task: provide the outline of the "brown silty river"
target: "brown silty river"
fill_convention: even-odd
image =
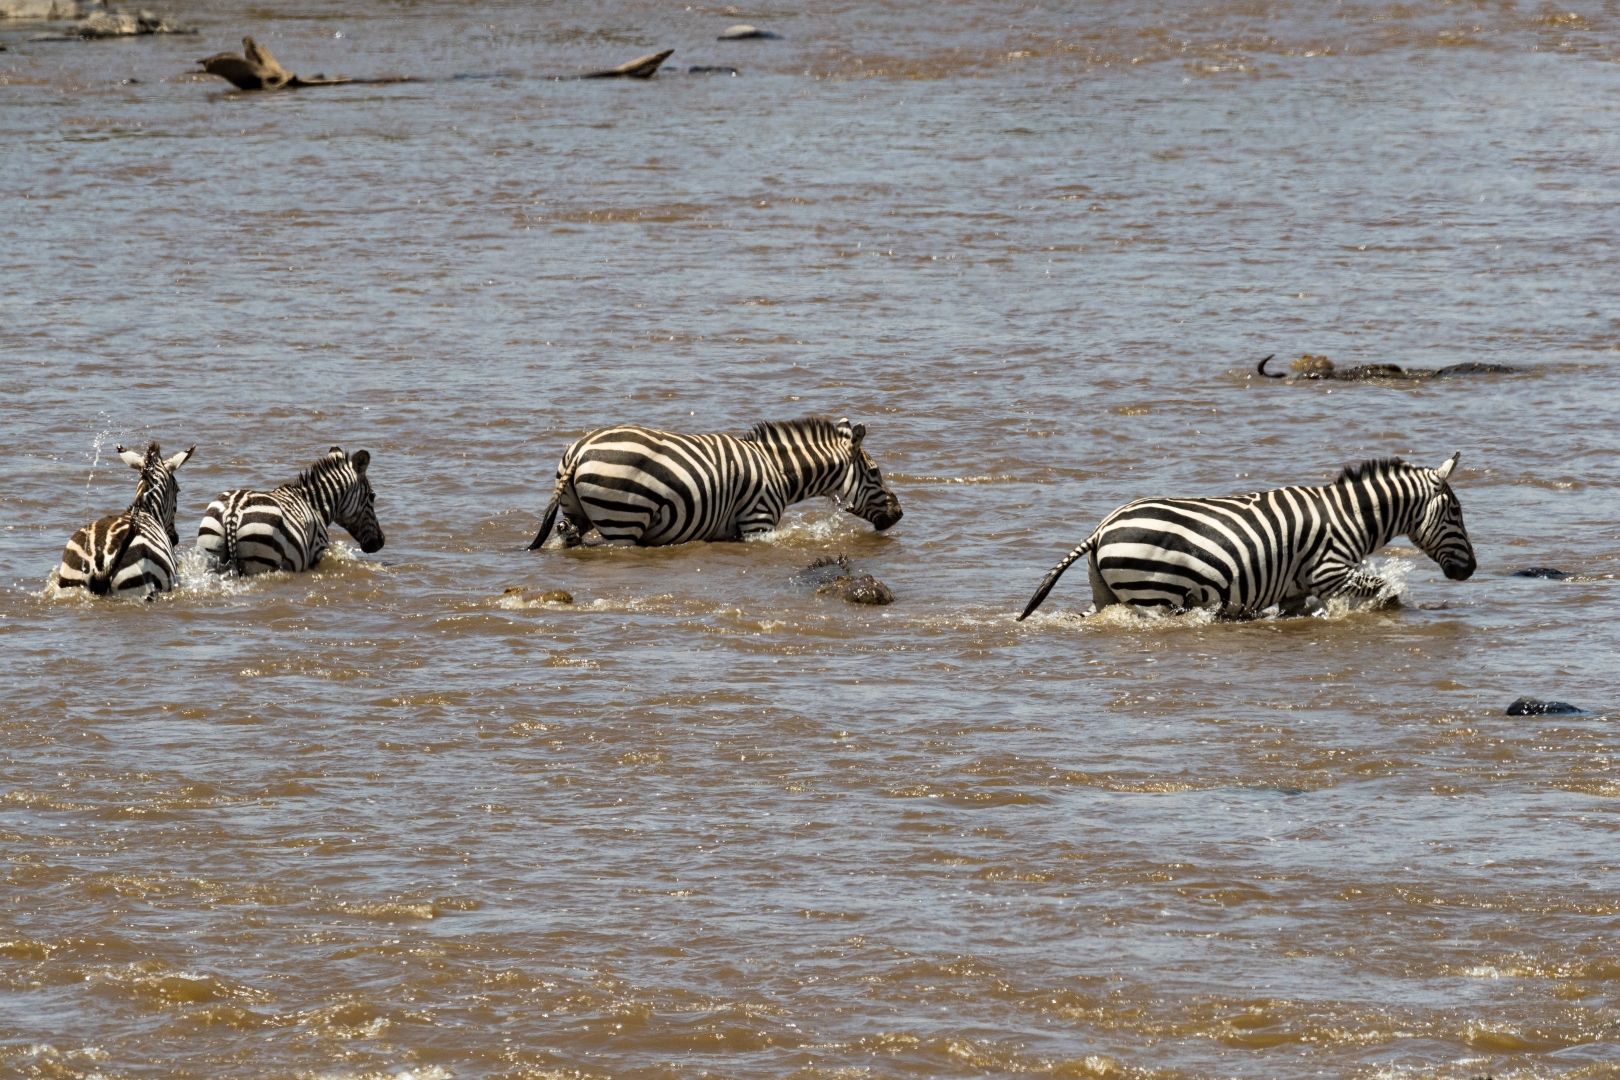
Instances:
[[[0,1074],[39,1078],[1056,1077],[1612,1078],[1620,1075],[1620,702],[1616,672],[1620,11],[1600,3],[849,4],[219,3],[174,1],[159,13],[199,33],[102,42],[29,41],[65,24],[0,20],[0,412],[8,454],[0,491]],[[1082,567],[1024,624],[1014,620],[1047,569],[1115,507],[1139,495],[1221,495],[1332,479],[1345,464],[1394,455],[1431,466],[1462,452],[1454,477],[1479,565],[1458,583],[1401,539],[1371,561],[1401,586],[1398,605],[1242,622],[1083,613],[1091,600]],[[565,445],[611,422],[717,432],[811,413],[858,421],[906,516],[885,534],[817,499],[760,542],[527,551]],[[369,452],[386,548],[365,556],[345,533],[316,573],[226,580],[203,573],[192,544],[207,501],[226,489],[286,482],[333,445]],[[196,449],[179,476],[183,587],[148,604],[59,593],[46,582],[75,528],[128,505],[135,478],[112,449]],[[194,65],[250,34],[299,75],[420,76],[417,82],[241,94]],[[1253,374],[1265,354],[1433,368],[1476,360],[1525,370],[1415,383],[1269,381]],[[794,572],[838,553],[893,588],[891,607],[860,607],[814,592]],[[652,81],[558,81],[668,47],[676,52]],[[1586,714],[1504,716],[1519,695],[1573,702]],[[780,38],[717,41],[740,21]],[[567,607],[503,593],[567,589]]]

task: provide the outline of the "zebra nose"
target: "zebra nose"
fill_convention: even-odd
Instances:
[[[1442,569],[1447,579],[1460,581],[1470,579],[1476,568],[1476,561],[1470,558],[1467,562],[1455,562],[1446,564]]]

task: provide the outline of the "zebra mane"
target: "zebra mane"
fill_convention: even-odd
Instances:
[[[1350,483],[1386,474],[1409,467],[1399,456],[1381,459],[1373,459],[1343,468],[1334,482],[1338,484]]]
[[[162,499],[163,487],[161,482],[164,462],[159,443],[152,441],[148,446],[137,484],[136,492],[129,509],[132,512],[155,493],[158,498]]]
[[[748,442],[763,443],[773,441],[772,436],[795,435],[807,436],[810,440],[831,439],[837,436],[837,424],[826,416],[811,416],[783,421],[765,421],[757,423],[741,439]]]
[[[300,473],[297,478],[289,487],[308,487],[316,480],[325,477],[349,464],[349,455],[342,453],[328,453]]]

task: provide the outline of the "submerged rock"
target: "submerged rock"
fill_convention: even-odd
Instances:
[[[781,36],[773,32],[765,31],[748,24],[737,24],[728,28],[718,36],[717,40],[770,39],[777,39]]]
[[[582,79],[619,78],[647,79],[653,76],[665,60],[674,52],[673,48],[634,59],[613,69],[589,73],[578,77]]]
[[[1582,714],[1586,711],[1567,702],[1553,701],[1544,701],[1523,695],[1508,706],[1505,715],[1514,716]]]
[[[92,13],[63,32],[34,36],[34,41],[89,40],[156,34],[189,34],[197,32],[175,26],[148,10],[132,13],[115,9],[106,9]]]
[[[1553,568],[1539,567],[1532,567],[1519,570],[1510,575],[1511,577],[1556,580],[1561,580],[1574,577],[1573,573]]]
[[[855,573],[845,556],[819,558],[796,576],[803,583],[813,585],[818,595],[831,595],[851,603],[878,606],[890,604],[894,599],[892,590],[868,573]]]
[[[1514,366],[1476,362],[1465,362],[1437,369],[1405,368],[1392,364],[1371,364],[1340,368],[1324,355],[1305,354],[1289,365],[1289,373],[1274,373],[1266,371],[1266,365],[1274,358],[1274,354],[1261,360],[1256,369],[1261,376],[1274,379],[1342,381],[1349,382],[1380,381],[1418,381],[1464,375],[1514,373],[1523,370]]]

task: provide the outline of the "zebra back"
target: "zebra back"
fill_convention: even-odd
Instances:
[[[62,586],[85,586],[94,595],[134,591],[151,592],[172,589],[176,576],[174,547],[178,539],[174,526],[179,487],[174,473],[192,454],[196,446],[165,460],[158,443],[151,443],[144,455],[118,446],[119,457],[141,473],[131,505],[123,514],[106,517],[76,532],[66,548],[57,578]]]
[[[1360,568],[1361,561],[1397,536],[1406,534],[1455,581],[1472,575],[1476,565],[1458,502],[1447,481],[1458,459],[1456,455],[1438,469],[1409,466],[1396,457],[1348,467],[1329,485],[1288,487],[1226,498],[1137,499],[1108,515],[1093,534],[1049,572],[1019,618],[1026,618],[1039,606],[1063,572],[1087,554],[1095,607],[1116,603],[1172,610],[1210,606],[1227,615],[1254,614],[1278,603],[1291,612],[1312,596],[1325,600],[1338,595],[1375,596],[1388,584]]]

